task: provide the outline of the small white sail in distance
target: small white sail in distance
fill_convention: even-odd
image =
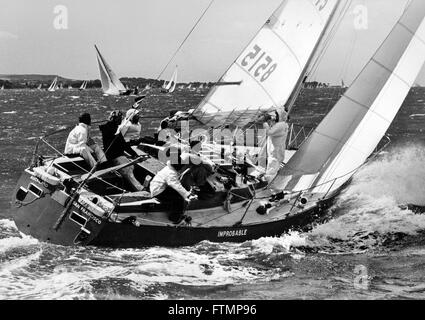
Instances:
[[[119,95],[126,92],[126,89],[117,76],[112,70],[101,54],[99,50],[96,45],[95,46],[99,68],[101,78],[102,88],[103,92],[108,95]]]
[[[164,82],[163,89],[169,93],[171,93],[175,90],[177,83],[178,66],[176,66],[176,67],[169,82]]]
[[[284,0],[253,39],[221,78],[218,83],[238,83],[238,85],[224,86],[214,86],[194,111],[193,116],[205,125],[217,127],[227,124],[232,124],[242,127],[256,118],[258,114],[278,108],[282,109],[291,97],[317,48],[317,44],[322,40],[334,17],[340,4],[347,1],[333,0],[320,1],[314,0]]]
[[[383,43],[339,101],[280,172],[271,185],[274,190],[285,190],[291,192],[296,192],[309,189],[310,193],[323,194],[331,194],[345,184],[373,152],[390,126],[414,83],[425,62],[425,0],[412,0],[402,16]]]
[[[57,82],[58,78],[56,77],[55,77],[49,88],[47,90],[51,92],[55,91],[57,88]]]
[[[80,90],[85,90],[87,85],[87,81],[85,80],[84,80],[79,89]]]

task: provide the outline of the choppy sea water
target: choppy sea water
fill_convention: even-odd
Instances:
[[[0,299],[360,299],[425,299],[425,216],[398,208],[400,204],[409,203],[425,204],[425,88],[413,89],[389,131],[392,143],[384,153],[360,170],[329,212],[327,222],[316,226],[308,233],[291,232],[276,238],[264,238],[239,244],[217,244],[204,242],[195,246],[171,249],[162,247],[139,249],[102,249],[90,247],[66,247],[42,243],[18,232],[8,211],[14,187],[21,172],[29,163],[37,138],[46,132],[75,124],[78,115],[83,111],[89,111],[95,120],[103,120],[112,109],[126,110],[133,102],[131,97],[104,97],[99,90],[43,92],[24,90],[6,90],[0,92],[0,159],[2,166],[0,173]],[[310,126],[316,125],[330,109],[342,93],[340,89],[303,90],[292,115],[292,122]],[[182,91],[171,95],[151,94],[145,100],[143,106],[145,116],[167,115],[169,110],[193,108],[205,94]],[[147,133],[158,125],[158,121],[147,117],[143,121]]]

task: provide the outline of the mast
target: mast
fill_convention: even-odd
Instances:
[[[326,34],[327,34],[338,10],[340,8],[342,1],[338,1],[338,3],[333,10],[328,21],[327,21],[326,25],[321,34],[320,39],[316,44],[314,50],[313,50],[303,71],[301,74],[292,94],[289,99],[285,107],[289,115],[298,97],[304,83],[308,77],[308,73],[311,66],[315,58],[321,55],[316,55],[319,48],[322,44]]]

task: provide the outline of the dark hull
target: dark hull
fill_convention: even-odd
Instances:
[[[222,242],[241,242],[266,237],[278,236],[290,230],[307,230],[313,222],[317,222],[325,215],[326,211],[332,204],[336,194],[307,210],[301,211],[290,217],[270,222],[243,225],[236,227],[196,227],[181,225],[175,226],[135,225],[131,223],[116,223],[89,213],[77,204],[73,205],[68,213],[77,214],[86,219],[83,223],[78,224],[71,214],[67,215],[61,227],[56,231],[54,226],[64,211],[65,203],[58,203],[51,195],[54,189],[31,177],[28,173],[24,173],[18,183],[17,192],[20,186],[28,186],[32,183],[45,192],[42,197],[36,199],[34,194],[29,193],[25,199],[26,205],[19,205],[16,201],[16,191],[12,203],[12,210],[13,218],[19,230],[42,241],[62,245],[88,245],[117,248],[132,248],[152,246],[184,246],[193,245],[201,241]]]
[[[302,212],[294,216],[277,221],[252,225],[243,225],[239,227],[212,227],[206,228],[179,226],[141,226],[137,227],[131,224],[120,224],[107,222],[96,237],[88,244],[96,246],[125,248],[130,247],[163,246],[173,247],[193,245],[202,241],[220,242],[243,242],[258,239],[262,237],[270,237],[279,236],[290,230],[301,230],[305,231],[309,229],[312,223],[316,222],[325,216],[326,209],[333,204],[333,199],[328,199],[311,209]]]

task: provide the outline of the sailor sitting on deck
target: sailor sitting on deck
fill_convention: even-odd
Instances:
[[[102,134],[104,148],[107,159],[114,165],[128,164],[129,160],[125,155],[126,151],[131,157],[136,158],[138,155],[124,139],[121,133],[115,134],[122,121],[122,111],[116,110],[111,112],[108,123],[99,126]],[[135,166],[130,166],[119,170],[119,172],[136,191],[143,191],[144,189],[143,185],[135,178],[133,171]]]
[[[151,196],[156,198],[173,210],[169,218],[172,221],[177,224],[181,222],[184,218],[185,203],[197,199],[196,195],[192,195],[191,192],[185,189],[179,180],[183,166],[181,163],[181,149],[173,147],[168,149],[166,155],[170,160],[168,161],[166,166],[157,173],[150,183],[150,188]]]
[[[202,188],[207,183],[207,178],[213,174],[215,170],[215,164],[209,159],[201,155],[200,153],[202,146],[202,141],[196,140],[190,142],[190,150],[187,152],[183,152],[181,156],[182,162],[185,164],[182,171],[183,171],[181,181],[182,185],[187,189],[196,188]]]
[[[118,127],[117,134],[121,133],[125,141],[131,145],[136,145],[140,143],[141,126],[139,122],[140,117],[139,116],[139,110],[132,108],[126,112],[126,117]]]
[[[69,134],[66,142],[64,154],[67,155],[77,154],[82,156],[90,166],[92,168],[99,162],[97,169],[101,169],[107,162],[107,159],[103,151],[90,137],[91,117],[89,113],[82,113],[79,118],[79,123]],[[91,154],[94,153],[95,157]]]
[[[169,128],[169,120],[165,119],[161,121],[161,122],[157,132],[157,138],[156,145],[161,146],[168,146],[170,145],[178,142],[178,140],[176,137],[176,133],[173,129]]]

